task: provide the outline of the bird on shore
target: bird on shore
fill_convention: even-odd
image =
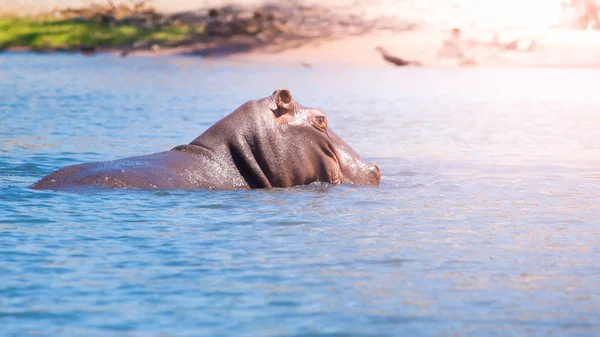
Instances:
[[[379,46],[375,48],[380,54],[384,60],[397,66],[408,66],[412,65],[417,66],[422,66],[422,63],[417,61],[411,60],[406,60],[396,56],[392,55],[386,50],[383,47]]]
[[[514,51],[528,51],[530,52],[534,50],[536,46],[536,39],[529,39],[529,43],[525,49],[521,44],[520,41],[527,41],[527,39],[515,39],[508,42],[500,42],[498,32],[493,36],[491,44],[503,50]]]

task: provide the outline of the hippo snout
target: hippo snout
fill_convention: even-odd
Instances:
[[[372,165],[371,165],[369,169],[370,173],[370,183],[374,186],[378,186],[380,182],[381,176],[380,170],[378,166],[374,164]]]

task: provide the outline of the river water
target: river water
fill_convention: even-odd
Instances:
[[[545,336],[598,336],[600,330],[600,98],[597,88],[600,69],[364,69],[249,65],[182,57],[147,58],[83,57],[76,55],[1,54],[0,59],[0,336]],[[330,126],[362,155],[380,166],[383,176],[380,187],[316,186],[260,191],[129,191],[74,193],[30,190],[26,187],[51,171],[67,165],[158,152],[191,141],[215,121],[248,100],[267,96],[280,87],[290,88],[292,95],[304,105],[322,108],[328,115]]]

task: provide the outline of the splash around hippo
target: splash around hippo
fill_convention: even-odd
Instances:
[[[271,96],[255,101],[249,101],[216,123],[189,144],[178,146],[169,151],[111,161],[86,163],[70,166],[54,171],[29,187],[40,190],[50,190],[70,189],[87,186],[98,186],[106,188],[137,189],[207,189],[224,190],[287,187],[322,182],[338,185],[343,183],[361,185],[378,186],[380,181],[380,172],[378,166],[364,162],[358,154],[329,128],[325,114],[317,109],[304,107],[295,101],[288,90],[277,90]]]

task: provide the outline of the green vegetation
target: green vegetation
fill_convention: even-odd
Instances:
[[[27,18],[0,18],[0,49],[14,47],[26,47],[34,49],[75,49],[85,45],[100,47],[123,47],[130,46],[137,41],[162,44],[173,44],[198,37],[201,32],[197,31],[195,27],[187,25],[167,25],[148,28],[131,25],[119,24],[109,25],[90,20],[39,20]]]

